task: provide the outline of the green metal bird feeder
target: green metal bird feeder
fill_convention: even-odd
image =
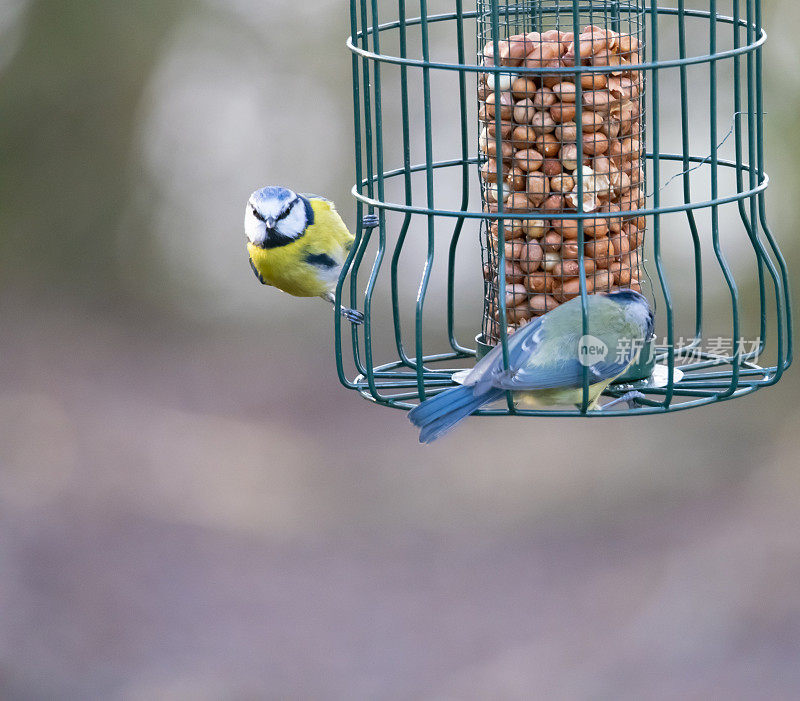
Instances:
[[[766,40],[760,0],[703,3],[703,8],[659,6],[655,0],[478,0],[471,8],[457,0],[436,10],[432,1],[350,0],[355,140],[356,241],[335,291],[337,303],[365,310],[364,327],[349,326],[336,314],[336,358],[341,383],[378,403],[404,410],[449,387],[489,348],[501,343],[506,364],[508,339],[521,325],[574,297],[582,299],[584,331],[588,329],[586,295],[621,288],[639,289],[649,297],[656,313],[657,336],[644,340],[638,362],[605,393],[612,398],[636,388],[643,397],[630,409],[604,413],[614,416],[672,411],[739,397],[776,383],[792,361],[791,313],[787,267],[766,221],[762,50]],[[603,412],[588,412],[588,367],[584,372],[582,406],[534,410],[516,409],[512,399],[476,413],[487,415],[603,416]],[[378,226],[364,226],[364,215],[377,214]]]

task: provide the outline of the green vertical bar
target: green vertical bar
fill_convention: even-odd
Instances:
[[[385,210],[381,207],[379,211],[379,235],[378,248],[365,291],[364,306],[365,321],[364,326],[365,361],[368,370],[367,379],[370,392],[375,399],[381,399],[375,383],[373,352],[372,319],[372,297],[385,251]],[[382,103],[381,82],[381,62],[375,60],[373,70],[373,84],[374,96],[376,169],[377,181],[377,200],[383,203],[385,199],[384,164],[383,157]],[[371,27],[373,50],[375,54],[380,55],[380,36],[377,0],[372,0],[371,6],[372,23]],[[364,0],[364,16],[366,20],[366,1]]]
[[[435,207],[433,168],[430,70],[430,52],[428,28],[427,0],[420,0],[422,44],[423,62],[423,89],[426,166],[426,194],[427,208],[432,211]],[[427,214],[428,228],[427,255],[416,303],[415,332],[416,344],[416,363],[417,383],[420,397],[423,401],[426,396],[424,382],[423,353],[423,309],[433,263],[435,236],[435,222],[433,214]]]
[[[661,219],[658,211],[661,202],[660,151],[660,110],[659,68],[655,66],[652,70],[651,91],[653,146],[652,160],[653,176],[653,207],[656,211],[653,216],[653,240],[655,264],[665,303],[665,310],[667,318],[667,344],[669,351],[667,355],[668,371],[668,383],[665,389],[663,405],[665,409],[669,409],[674,393],[674,370],[675,366],[674,319],[672,300],[668,285],[661,252]],[[659,58],[659,45],[658,38],[659,20],[657,0],[650,0],[651,35],[649,43],[652,63],[657,63]]]
[[[578,250],[579,276],[581,303],[582,337],[589,334],[587,286],[584,262],[585,258],[585,233],[584,228],[585,222],[582,216],[584,212],[583,150],[582,105],[582,92],[580,46],[580,9],[579,0],[572,0],[572,19],[575,49],[575,75],[576,109],[575,120],[577,132],[577,171],[576,169],[578,196],[577,208],[578,218]],[[589,368],[585,363],[582,367],[582,397],[580,407],[580,413],[586,414],[589,404]],[[575,351],[580,353],[580,347]]]
[[[471,171],[469,160],[470,154],[466,75],[464,71],[458,71],[461,128],[462,194],[460,206],[463,213],[469,210],[469,187]],[[449,342],[452,349],[457,352],[470,352],[468,348],[461,346],[455,338],[454,325],[455,291],[455,268],[457,247],[464,224],[465,218],[461,217],[457,220],[451,241],[448,263],[447,298],[447,325]],[[456,19],[458,63],[463,66],[466,61],[464,23],[463,0],[456,0]]]
[[[694,346],[700,343],[702,339],[703,317],[703,281],[701,244],[694,212],[687,209],[686,214],[692,238],[694,257],[695,291],[695,336],[690,345]],[[690,154],[689,129],[689,107],[687,67],[682,64],[679,70],[680,80],[683,171],[683,195],[685,204],[691,203],[690,173],[691,165],[689,159]],[[686,31],[685,0],[678,0],[678,14],[679,54],[682,59],[687,57],[686,40]]]
[[[783,287],[783,304],[778,303],[778,355],[777,368],[774,380],[776,383],[783,374],[783,370],[791,364],[793,357],[793,351],[791,293],[789,276],[785,260],[776,243],[769,226],[766,215],[765,193],[759,193],[759,217],[765,235],[770,245],[776,260],[780,268]],[[756,123],[758,150],[758,170],[759,182],[763,181],[765,174],[764,166],[763,137],[763,116],[764,112],[763,97],[762,47],[758,47],[755,54],[756,70],[755,86],[757,102],[757,119]],[[755,0],[755,27],[754,36],[760,36],[762,29],[761,0]],[[785,304],[786,323],[784,332],[782,308]],[[780,293],[776,289],[776,297],[780,298]],[[785,342],[785,357],[784,354],[784,340]]]
[[[502,120],[499,99],[500,95],[499,84],[499,68],[501,64],[499,52],[500,26],[498,0],[491,0],[492,25],[491,30],[493,46],[493,66],[492,71],[494,75],[496,145],[498,161],[497,193],[499,218],[497,220],[498,248],[498,306],[500,337],[502,349],[503,371],[508,372],[509,366],[507,320],[505,260],[505,219],[503,215],[505,211],[503,185],[503,166],[502,149],[503,141],[501,125]],[[506,392],[506,399],[508,408],[511,413],[516,413],[511,392]]]
[[[755,59],[752,51],[747,53],[746,67],[748,88],[747,92],[748,112],[747,116],[748,126],[748,181],[750,189],[755,188],[760,179],[757,162],[757,145],[758,135],[756,123],[756,105],[755,84],[756,78]],[[757,38],[753,26],[753,14],[751,1],[747,0],[746,13],[747,30],[746,38],[749,45]],[[757,197],[750,197],[750,221],[757,227]]]
[[[361,69],[364,116],[363,125],[364,160],[366,161],[366,177],[367,193],[370,199],[374,199],[373,135],[370,82],[370,59],[363,57]],[[350,274],[350,286],[351,306],[356,307],[357,293],[358,273],[371,237],[371,232],[364,232],[359,218],[357,226],[361,233],[358,244],[354,244],[353,268]],[[359,373],[366,376],[370,382],[374,382],[374,368],[370,365],[365,365],[360,356],[358,326],[352,325],[352,339],[355,365]],[[363,50],[369,50],[369,36],[366,0],[359,0],[360,10],[361,30],[359,34]],[[365,339],[371,334],[371,320],[367,316],[363,327]],[[358,187],[363,190],[363,174]],[[363,210],[358,214],[363,214]]]
[[[717,69],[716,57],[717,51],[717,19],[716,0],[710,0],[709,39],[709,52],[712,57],[709,63],[709,125],[711,156],[710,160],[711,170],[711,195],[713,201],[719,197],[718,168],[718,138]],[[728,389],[718,395],[721,399],[730,396],[738,387],[740,356],[739,340],[740,336],[740,325],[738,305],[738,292],[732,272],[721,248],[719,229],[719,205],[713,204],[711,208],[712,230],[712,244],[730,292],[732,308],[732,335],[735,348],[732,363],[731,382]]]
[[[390,271],[392,307],[395,341],[399,356],[405,366],[412,367],[417,366],[406,354],[402,338],[402,329],[399,304],[399,283],[398,272],[399,260],[412,218],[412,214],[408,213],[404,216],[392,257]],[[411,206],[413,201],[410,153],[410,128],[408,82],[408,68],[404,65],[400,65],[401,116],[403,147],[403,161],[404,201],[406,206]],[[407,31],[406,4],[405,0],[399,0],[398,4],[399,14],[399,33],[400,55],[403,59],[407,57]]]
[[[361,98],[359,84],[360,79],[359,60],[357,54],[351,53],[353,87],[355,166],[356,185],[360,193],[363,177],[362,152]],[[359,246],[362,236],[361,220],[363,216],[363,204],[357,199],[356,206],[356,239],[344,265],[336,287],[336,300],[337,308],[341,303],[342,291],[344,282],[350,270],[355,253]],[[335,340],[337,372],[341,383],[346,387],[355,389],[356,385],[347,379],[343,365],[343,354],[341,322],[340,314],[334,314],[334,336]],[[350,12],[351,38],[353,45],[357,45],[358,26],[357,17],[356,0],[350,0]],[[357,354],[357,331],[354,325],[350,325],[354,327],[352,331],[354,354]],[[355,270],[352,275],[356,274]]]
[[[748,355],[759,355],[763,350],[767,334],[767,310],[765,289],[764,268],[765,253],[758,237],[757,226],[757,198],[752,195],[749,199],[750,207],[750,213],[749,218],[743,200],[738,200],[737,204],[739,213],[747,234],[750,239],[757,257],[757,265],[760,307],[760,326],[759,337],[760,341],[758,350]],[[737,55],[733,58],[734,78],[734,133],[737,193],[744,192],[743,171],[744,173],[741,119],[742,102],[741,93],[741,56]],[[741,46],[740,5],[740,0],[733,0],[733,48],[737,49]],[[751,155],[749,163],[754,163]],[[749,172],[752,166],[748,165]]]
[[[791,364],[792,356],[792,321],[790,285],[785,261],[773,238],[766,218],[765,193],[759,193],[759,215],[765,234],[771,244],[782,273],[786,320],[786,361]],[[765,176],[764,153],[764,138],[763,117],[764,113],[763,96],[762,46],[756,50],[755,58],[756,64],[756,81],[755,85],[757,101],[757,118],[756,122],[758,151],[758,178],[760,183]],[[756,0],[755,19],[755,35],[759,36],[762,31],[761,0]],[[781,333],[782,329],[779,325],[779,338],[778,345],[782,354],[783,344],[781,340]],[[776,379],[782,374],[782,368]]]
[[[784,259],[774,240],[769,228],[764,207],[764,193],[750,198],[752,223],[756,242],[760,249],[766,266],[773,281],[777,310],[776,324],[777,348],[776,371],[769,385],[779,381],[784,369],[791,361],[792,326],[788,276]],[[752,51],[747,54],[748,96],[749,156],[749,169],[751,188],[763,182],[764,174],[763,149],[763,107],[761,87],[761,46],[756,51],[755,56]],[[747,12],[747,43],[753,43],[761,36],[760,17],[760,3],[757,3],[754,20],[752,8],[748,1]],[[777,263],[781,268],[780,276],[758,236],[758,228],[759,222]],[[786,350],[788,362],[784,365],[784,340],[786,344]],[[765,335],[762,330],[761,351],[765,345]]]

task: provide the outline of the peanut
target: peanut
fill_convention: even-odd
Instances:
[[[549,179],[545,173],[537,172],[530,172],[527,178],[527,186],[526,190],[530,199],[536,207],[540,207],[546,199],[550,191]]]
[[[520,99],[532,98],[538,89],[536,82],[532,79],[527,77],[519,77],[512,82],[511,89],[512,94],[515,98]]]
[[[545,110],[554,104],[557,100],[556,96],[550,88],[542,87],[534,94],[532,101],[537,110]]]
[[[576,89],[574,83],[566,81],[558,83],[551,89],[554,96],[563,103],[575,103],[576,97]]]
[[[538,270],[544,255],[542,248],[536,241],[529,241],[521,248],[518,263],[524,272],[529,274]]]
[[[542,271],[537,271],[526,277],[524,283],[527,289],[533,294],[540,294],[548,292],[552,290],[554,283],[552,276]]]
[[[532,100],[528,98],[524,98],[516,103],[513,110],[513,117],[514,121],[520,124],[529,124],[535,113],[536,109]]]
[[[574,103],[569,103],[557,102],[550,107],[550,116],[555,123],[573,122],[576,114],[576,107]]]
[[[580,278],[572,278],[564,281],[562,284],[555,286],[552,292],[552,296],[558,301],[563,303],[580,295]],[[586,282],[586,290],[587,294],[593,294],[595,287],[594,282],[596,278],[591,278],[587,277]]]
[[[549,133],[554,131],[556,127],[556,122],[549,112],[535,112],[531,120],[531,124],[535,132],[540,135]]]
[[[553,158],[560,152],[561,144],[552,133],[546,133],[540,135],[536,140],[535,145],[536,149],[540,151],[546,158]]]
[[[534,294],[529,301],[529,305],[534,315],[541,315],[553,309],[558,306],[558,303],[552,296],[544,294]]]
[[[522,151],[518,151],[514,157],[514,161],[515,165],[524,171],[529,173],[539,170],[542,166],[544,162],[544,158],[539,152],[534,149],[527,149]]]
[[[527,291],[524,285],[519,283],[509,284],[507,279],[506,290],[506,306],[509,307],[514,306],[527,301],[528,296]]]
[[[542,238],[542,246],[546,252],[557,252],[560,250],[562,243],[562,238],[556,231],[551,231]]]

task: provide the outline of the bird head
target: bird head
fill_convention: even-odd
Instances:
[[[623,289],[605,294],[617,303],[625,307],[628,314],[634,317],[634,318],[645,332],[645,340],[648,340],[654,334],[654,315],[647,298],[640,293],[631,289]]]
[[[307,198],[283,187],[270,186],[258,190],[251,195],[247,204],[245,218],[245,233],[251,243],[261,248],[271,248],[288,244],[303,235],[306,229],[314,220],[313,208]]]

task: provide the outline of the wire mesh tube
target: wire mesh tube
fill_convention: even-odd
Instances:
[[[508,333],[580,294],[580,267],[585,270],[587,293],[627,287],[640,290],[642,254],[646,218],[623,214],[644,208],[644,75],[627,67],[640,63],[644,46],[643,9],[636,3],[592,3],[576,19],[572,3],[539,1],[505,4],[481,0],[478,4],[478,64],[509,67],[508,73],[482,73],[478,79],[480,176],[484,211],[509,214],[508,218],[485,221],[483,228],[485,307],[482,329],[484,341],[492,345],[500,341],[500,324],[506,322]],[[504,266],[506,319],[500,319],[500,265]],[[573,218],[578,211],[598,214],[592,218]],[[600,68],[591,72],[576,72],[577,67]],[[539,214],[542,218],[517,218],[521,215]],[[503,261],[498,253],[501,240],[505,254]]]

